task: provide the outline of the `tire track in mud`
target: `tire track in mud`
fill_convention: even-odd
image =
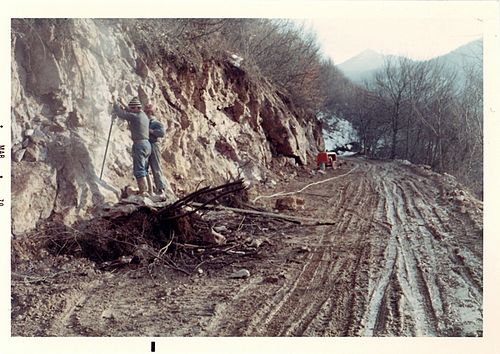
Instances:
[[[461,281],[467,286],[469,291],[472,292],[474,297],[480,299],[483,293],[482,286],[482,279],[476,276],[470,264],[466,264],[464,257],[458,254],[457,250],[461,249],[461,252],[471,251],[468,255],[467,259],[475,264],[480,264],[482,270],[482,260],[477,258],[479,255],[474,243],[467,237],[469,233],[473,234],[471,225],[472,221],[468,221],[463,217],[457,215],[448,209],[440,209],[440,213],[435,207],[430,208],[430,205],[435,205],[437,200],[430,198],[422,198],[424,201],[418,204],[410,203],[410,207],[422,220],[426,220],[427,224],[423,228],[423,232],[424,238],[420,245],[432,250],[433,252],[428,251],[427,254],[433,255],[431,269],[439,269],[440,272],[444,273],[451,268],[459,275]],[[430,271],[424,272],[420,272],[422,280],[432,284],[429,288],[433,290],[432,294],[439,293],[441,295],[435,276],[429,279]],[[417,187],[414,182],[408,180],[404,182],[407,186],[406,190],[410,190],[416,193],[422,188]],[[443,316],[442,303],[439,313]],[[436,298],[439,299],[443,296],[436,297],[431,296],[432,299]],[[439,253],[439,262],[436,254]],[[459,238],[461,242],[456,242]]]
[[[99,280],[93,280],[81,285],[78,290],[74,289],[64,296],[64,306],[54,319],[51,321],[51,325],[47,330],[47,335],[52,336],[63,336],[86,335],[92,335],[93,333],[78,327],[78,311],[84,306],[88,300],[90,295],[99,287],[102,282]]]
[[[345,209],[354,209],[362,207],[373,211],[376,200],[372,197],[366,198],[370,183],[363,175],[352,180],[352,176],[328,201],[327,206],[321,208],[323,217],[336,217],[340,219],[336,226],[321,230],[317,228],[320,235],[319,246],[314,247],[303,260],[303,265],[294,275],[295,280],[287,282],[277,289],[271,297],[271,301],[267,302],[254,311],[243,332],[233,331],[230,335],[296,336],[305,335],[353,335],[352,326],[359,326],[356,314],[362,306],[357,304],[363,300],[357,295],[363,291],[356,284],[366,271],[360,269],[370,251],[369,243],[363,242],[363,235],[371,228],[370,217],[359,217],[354,213],[344,213]],[[241,310],[249,304],[243,295],[232,307]],[[216,333],[218,328],[239,327],[230,325],[226,322],[223,326],[214,322],[211,327]],[[331,184],[330,188],[338,186],[336,182]],[[329,187],[322,185],[321,190]],[[322,247],[330,244],[333,247]]]
[[[357,218],[355,214],[347,214],[337,225],[326,232],[323,237],[322,242],[328,242],[336,245],[336,248],[325,249],[320,246],[314,251],[321,253],[321,261],[326,258],[327,262],[320,264],[313,258],[308,265],[310,270],[306,269],[299,281],[306,288],[318,288],[322,289],[311,296],[302,297],[299,302],[281,305],[282,311],[277,313],[270,324],[270,328],[280,328],[276,335],[291,335],[296,336],[304,334],[317,318],[343,318],[343,322],[349,321],[349,314],[346,310],[349,302],[353,303],[352,290],[352,274],[358,273],[356,268],[361,262],[361,258],[363,254],[360,235],[355,233],[360,229],[360,221],[365,221]],[[349,183],[343,188],[339,206],[334,208],[324,208],[325,216],[331,217],[333,212],[333,217],[337,218],[336,211],[340,214],[346,205],[353,208],[364,203],[366,183],[365,179],[360,179],[361,185],[357,183]],[[336,328],[325,328],[337,335],[347,335],[348,326],[336,322]],[[355,256],[337,257],[333,260],[330,253],[334,254],[345,249]],[[315,335],[321,335],[321,326],[313,325],[317,330],[312,330]],[[322,309],[325,305],[331,309],[329,313]],[[349,249],[344,245],[345,241],[350,245]],[[291,317],[289,308],[294,308]],[[312,272],[313,277],[307,277]]]
[[[326,302],[329,306],[328,322],[318,323],[314,317],[311,322],[312,327],[320,328],[311,333],[305,331],[306,335],[324,335],[347,336],[356,335],[359,328],[360,314],[363,310],[366,299],[363,295],[368,276],[368,268],[371,246],[364,237],[372,227],[371,221],[377,200],[373,196],[372,185],[366,177],[370,170],[364,174],[360,174],[357,179],[349,181],[342,202],[329,210],[334,211],[334,219],[340,219],[339,225],[335,230],[338,236],[337,248],[345,250],[343,254],[348,254],[345,264],[339,270],[339,282],[335,285]],[[373,212],[363,215],[352,211],[356,208]],[[349,193],[349,188],[355,188],[354,193]]]
[[[80,291],[79,296],[74,299],[60,316],[60,320],[55,322],[57,329],[54,335],[63,336],[99,336],[106,332],[104,321],[102,314],[104,308],[113,301],[114,290],[106,279],[102,280],[95,280],[91,282]]]
[[[468,268],[460,267],[460,279],[455,279],[450,269],[460,265],[460,259],[454,256],[454,249],[447,240],[453,239],[453,235],[463,235],[464,224],[449,222],[456,219],[446,208],[447,215],[437,215],[436,207],[437,203],[436,196],[439,192],[417,184],[402,168],[396,168],[394,174],[387,174],[381,182],[384,187],[383,194],[387,200],[386,216],[391,226],[391,236],[386,253],[386,270],[381,277],[377,294],[383,293],[381,289],[387,289],[390,285],[385,286],[390,271],[395,272],[396,276],[392,278],[402,290],[405,302],[409,302],[409,306],[403,305],[401,321],[408,317],[412,319],[410,335],[447,335],[450,331],[448,317],[457,317],[457,313],[450,312],[449,301],[455,303],[455,307],[467,302],[472,307],[479,307],[469,312],[476,314],[476,324],[470,327],[480,327],[482,322],[481,298],[482,287],[479,281],[473,281],[472,276],[466,272]],[[379,301],[380,297],[373,297],[367,314],[368,324],[365,330],[365,335],[404,335],[406,331],[402,326],[403,333],[393,333],[391,329],[380,323],[385,315],[386,295],[384,290],[383,300]],[[460,299],[452,299],[456,296],[443,283],[456,284],[457,280],[468,293],[473,294],[471,300],[464,296]],[[396,248],[397,252],[393,252],[394,240],[397,239]],[[378,310],[378,317],[373,321],[374,315]],[[392,262],[395,253],[396,263]],[[442,220],[448,220],[447,224]],[[462,251],[465,245],[461,245]]]
[[[358,306],[359,299],[356,294],[358,290],[356,284],[358,278],[362,276],[363,272],[361,268],[365,257],[369,252],[369,244],[363,241],[362,236],[371,225],[365,223],[368,218],[360,218],[356,213],[349,213],[346,217],[343,216],[338,226],[329,231],[338,237],[330,241],[336,245],[330,252],[340,251],[340,254],[349,252],[355,255],[343,258],[338,258],[334,268],[327,269],[323,273],[323,277],[320,281],[330,285],[328,291],[323,291],[321,300],[312,304],[304,311],[298,328],[291,332],[295,335],[326,335],[349,335],[356,321],[355,310]],[[366,189],[370,187],[366,179],[360,177],[355,183],[350,183],[343,189],[342,198],[338,206],[325,208],[325,217],[333,217],[337,219],[347,209],[353,209],[360,205],[371,211],[373,199],[365,199]],[[342,324],[337,321],[333,322],[332,318],[343,318]],[[343,309],[343,313],[338,313],[339,309]],[[332,327],[332,323],[337,324]]]
[[[434,329],[438,335],[443,335],[443,326],[442,319],[444,315],[443,300],[442,302],[443,295],[438,284],[439,268],[445,255],[442,251],[443,239],[446,238],[446,229],[450,228],[445,226],[440,217],[436,217],[436,209],[430,205],[435,205],[437,201],[433,198],[428,187],[426,195],[422,194],[423,187],[417,185],[412,181],[407,179],[402,182],[401,190],[404,191],[403,196],[409,212],[415,220],[412,225],[412,232],[414,237],[410,238],[412,248],[426,251],[415,253],[417,265],[416,269],[418,285],[422,290],[423,300],[425,305],[434,324]],[[408,196],[407,193],[412,194]]]
[[[394,163],[372,162],[358,162],[366,167],[345,178],[326,183],[317,191],[321,194],[328,188],[332,195],[316,214],[336,221],[336,225],[325,229],[316,228],[313,232],[319,235],[318,243],[302,261],[302,266],[294,272],[289,280],[267,292],[256,286],[250,286],[246,290],[258,291],[258,297],[267,298],[256,309],[244,291],[230,307],[242,311],[246,320],[238,322],[238,326],[232,325],[235,321],[225,319],[225,328],[234,328],[225,335],[275,336],[426,336],[445,335],[451,331],[446,319],[448,315],[457,316],[451,310],[454,305],[449,303],[450,291],[446,291],[442,275],[447,272],[448,264],[442,264],[444,259],[450,259],[451,263],[460,266],[460,257],[453,256],[453,248],[444,242],[457,227],[463,234],[464,224],[450,226],[445,222],[453,216],[437,215],[439,188],[432,189],[425,179],[415,182],[404,168]],[[210,328],[217,334],[221,326],[216,319]],[[468,284],[474,289],[480,285],[469,280]],[[475,299],[479,306],[483,301]]]
[[[427,283],[423,278],[417,254],[411,240],[415,238],[416,234],[414,227],[423,222],[418,218],[413,217],[408,203],[410,199],[400,185],[400,181],[395,175],[386,173],[380,181],[381,185],[381,197],[385,199],[385,217],[391,226],[390,235],[384,254],[385,262],[384,269],[379,276],[375,287],[372,287],[369,305],[366,316],[364,334],[368,336],[389,334],[394,335],[400,335],[405,333],[398,333],[401,328],[388,328],[385,320],[389,295],[387,290],[391,288],[400,289],[408,306],[400,304],[393,304],[400,307],[397,312],[401,318],[394,319],[395,323],[405,323],[405,315],[414,320],[411,324],[411,334],[418,335],[436,335],[436,316]]]

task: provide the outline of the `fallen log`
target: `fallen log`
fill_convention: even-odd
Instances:
[[[333,225],[336,223],[332,221],[323,221],[315,219],[293,216],[282,214],[269,212],[265,212],[247,209],[243,209],[223,206],[219,205],[204,204],[198,203],[192,203],[193,206],[200,208],[205,208],[215,210],[219,210],[232,211],[238,213],[257,215],[270,218],[280,219],[307,226]]]

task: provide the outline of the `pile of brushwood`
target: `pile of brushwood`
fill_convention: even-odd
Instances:
[[[248,192],[242,178],[216,187],[207,187],[201,188],[171,204],[138,205],[120,212],[118,206],[110,207],[110,212],[90,220],[80,221],[70,226],[66,225],[60,221],[47,221],[40,225],[28,238],[54,255],[66,254],[78,257],[85,257],[97,263],[102,269],[107,270],[129,264],[148,265],[161,263],[187,274],[194,273],[202,264],[216,259],[220,254],[247,255],[256,250],[243,241],[236,238],[246,216],[236,215],[230,209],[248,207]],[[221,216],[224,222],[221,225]]]

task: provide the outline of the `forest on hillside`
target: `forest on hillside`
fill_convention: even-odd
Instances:
[[[413,163],[428,165],[436,171],[453,174],[482,200],[483,190],[483,84],[482,55],[467,61],[467,66],[452,70],[441,62],[433,60],[420,62],[402,58],[387,61],[382,69],[369,81],[360,86],[347,79],[331,60],[323,55],[316,33],[312,30],[289,19],[276,19],[201,18],[197,19],[96,19],[102,25],[119,22],[147,61],[168,61],[181,70],[201,70],[204,60],[219,60],[235,55],[240,66],[248,75],[268,81],[284,99],[299,109],[315,113],[319,117],[337,116],[350,121],[359,133],[361,149],[368,157],[407,160]],[[20,27],[36,26],[37,19],[13,21],[13,30],[26,31]],[[60,27],[65,25],[65,19],[51,19]],[[64,33],[71,39],[71,31]]]
[[[372,80],[365,82],[363,86],[348,85],[342,93],[342,100],[333,98],[327,105],[328,109],[348,120],[356,127],[363,147],[367,155],[379,158],[400,159],[431,166],[436,172],[453,174],[482,200],[483,194],[483,83],[482,56],[469,59],[464,67],[452,69],[444,62],[437,60],[417,62],[404,58],[386,61],[383,67],[374,76]]]

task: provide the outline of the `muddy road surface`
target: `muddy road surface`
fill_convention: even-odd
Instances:
[[[304,201],[282,213],[326,222],[326,225],[299,224],[271,219],[264,223],[238,213],[214,212],[213,216],[221,226],[228,220],[237,219],[238,230],[227,228],[225,232],[245,233],[240,238],[254,242],[255,253],[233,252],[229,261],[205,260],[189,275],[170,267],[125,267],[105,272],[88,260],[64,255],[52,255],[40,249],[36,255],[23,253],[22,240],[13,240],[15,256],[12,268],[12,336],[371,336],[483,336],[483,205],[460,187],[453,177],[435,173],[426,168],[398,162],[373,161],[359,158],[349,158],[337,169],[321,174],[298,173],[285,184],[252,191],[256,204],[270,208],[280,196],[272,195],[281,192]],[[244,269],[250,275],[238,279],[235,274]]]

